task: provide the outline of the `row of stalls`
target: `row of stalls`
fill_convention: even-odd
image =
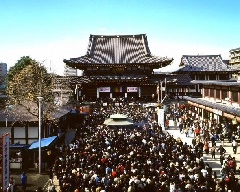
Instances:
[[[9,166],[10,170],[18,170],[27,172],[30,170],[37,170],[39,162],[39,145],[38,126],[38,122],[31,122],[23,125],[18,123],[12,124],[13,120],[9,117],[4,115],[5,114],[0,114],[0,135],[4,134],[9,133]],[[59,115],[58,123],[56,124],[43,125],[42,129],[41,140],[41,154],[42,158],[41,160],[42,164],[41,166],[43,171],[53,165],[56,156],[58,152],[58,146],[62,144],[64,139],[65,133],[67,129],[74,128],[75,124],[79,124],[85,120],[86,116],[90,113],[90,109],[89,105],[83,105],[78,108],[80,109],[70,110],[66,113],[67,109]],[[2,145],[0,145],[0,155],[2,150]],[[1,136],[0,138],[0,144],[1,142]]]
[[[227,122],[234,125],[238,125],[240,121],[240,81],[231,80],[227,81],[202,81],[193,81],[193,84],[201,85],[202,89],[202,98],[195,98],[186,96],[184,97],[190,105],[196,108],[203,119],[204,118],[214,120],[218,123],[221,122]]]
[[[26,144],[20,144],[18,143],[9,145],[9,160],[10,170],[18,170],[26,172],[33,169],[33,170],[38,168],[39,158],[39,140],[37,140],[32,143],[28,145]],[[58,135],[45,138],[41,138],[41,144],[42,168],[43,170],[47,168],[52,165],[57,152],[56,147],[58,143],[59,139]]]

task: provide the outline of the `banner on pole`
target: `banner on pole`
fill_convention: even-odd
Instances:
[[[3,191],[6,190],[9,184],[9,164],[10,166],[9,161],[9,144],[10,134],[8,133],[2,135],[2,187]]]

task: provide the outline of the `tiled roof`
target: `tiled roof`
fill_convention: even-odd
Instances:
[[[230,52],[240,51],[240,46],[239,48],[235,48],[230,50]]]
[[[167,75],[160,78],[156,78],[156,77],[151,79],[152,82],[162,81],[163,83],[165,80],[166,77],[166,81],[169,82],[174,82],[178,84],[176,85],[191,85],[191,80],[192,82],[191,76],[190,78],[189,74],[170,74],[172,75]]]
[[[166,80],[169,81],[173,81],[175,78],[177,83],[179,85],[189,85],[192,79],[191,78],[188,74],[176,74],[172,75],[166,76]]]
[[[239,82],[235,80],[225,80],[227,81],[219,80],[195,80],[191,81],[192,84],[196,84],[209,85],[217,85],[231,87],[240,87],[240,82]]]
[[[144,33],[139,35],[130,35],[114,36],[110,36],[90,35],[89,41],[89,45],[87,50],[87,54],[81,57],[77,58],[72,58],[69,60],[64,60],[66,64],[76,67],[76,64],[129,64],[152,63],[157,63],[161,64],[166,65],[170,64],[173,59],[170,59],[166,57],[159,57],[151,55],[148,45],[147,37]]]
[[[88,77],[84,76],[57,76],[57,78],[55,78],[55,84],[69,84],[88,83],[90,82],[90,79]]]
[[[220,55],[183,55],[181,59],[181,64],[179,65],[183,67],[178,70],[181,71],[190,71],[188,72],[195,71],[235,71],[238,69],[232,66],[228,66],[225,62],[224,63]]]
[[[237,107],[221,104],[216,103],[209,101],[208,101],[202,98],[194,98],[186,96],[184,96],[184,100],[185,98],[186,100],[194,102],[201,105],[210,107],[214,109],[218,109],[224,112],[239,116],[240,116],[240,112],[239,108],[235,108]]]

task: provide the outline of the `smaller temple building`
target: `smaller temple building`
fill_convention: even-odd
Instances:
[[[236,71],[240,70],[235,67],[230,65],[222,59],[221,55],[183,55],[179,66],[179,70],[174,73],[181,74],[189,74],[190,78],[193,80],[203,80],[207,81],[218,80],[228,80],[232,78],[232,75],[236,73]],[[193,96],[201,96],[202,94],[202,89],[201,84],[194,84],[194,86],[191,92]]]

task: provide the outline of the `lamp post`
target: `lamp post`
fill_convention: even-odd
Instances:
[[[6,106],[6,129],[7,131],[8,123],[8,110],[9,106]]]
[[[158,83],[157,88],[157,97],[158,95],[157,101],[159,107],[163,101],[163,94],[162,90],[163,86],[163,82],[165,82],[165,96],[166,94],[166,77],[165,80],[160,81],[156,82]]]
[[[39,114],[39,174],[41,174],[41,157],[42,159],[41,154],[41,108],[43,97],[39,96],[38,98],[37,96],[39,103],[39,109],[38,114],[39,112],[38,116]]]

